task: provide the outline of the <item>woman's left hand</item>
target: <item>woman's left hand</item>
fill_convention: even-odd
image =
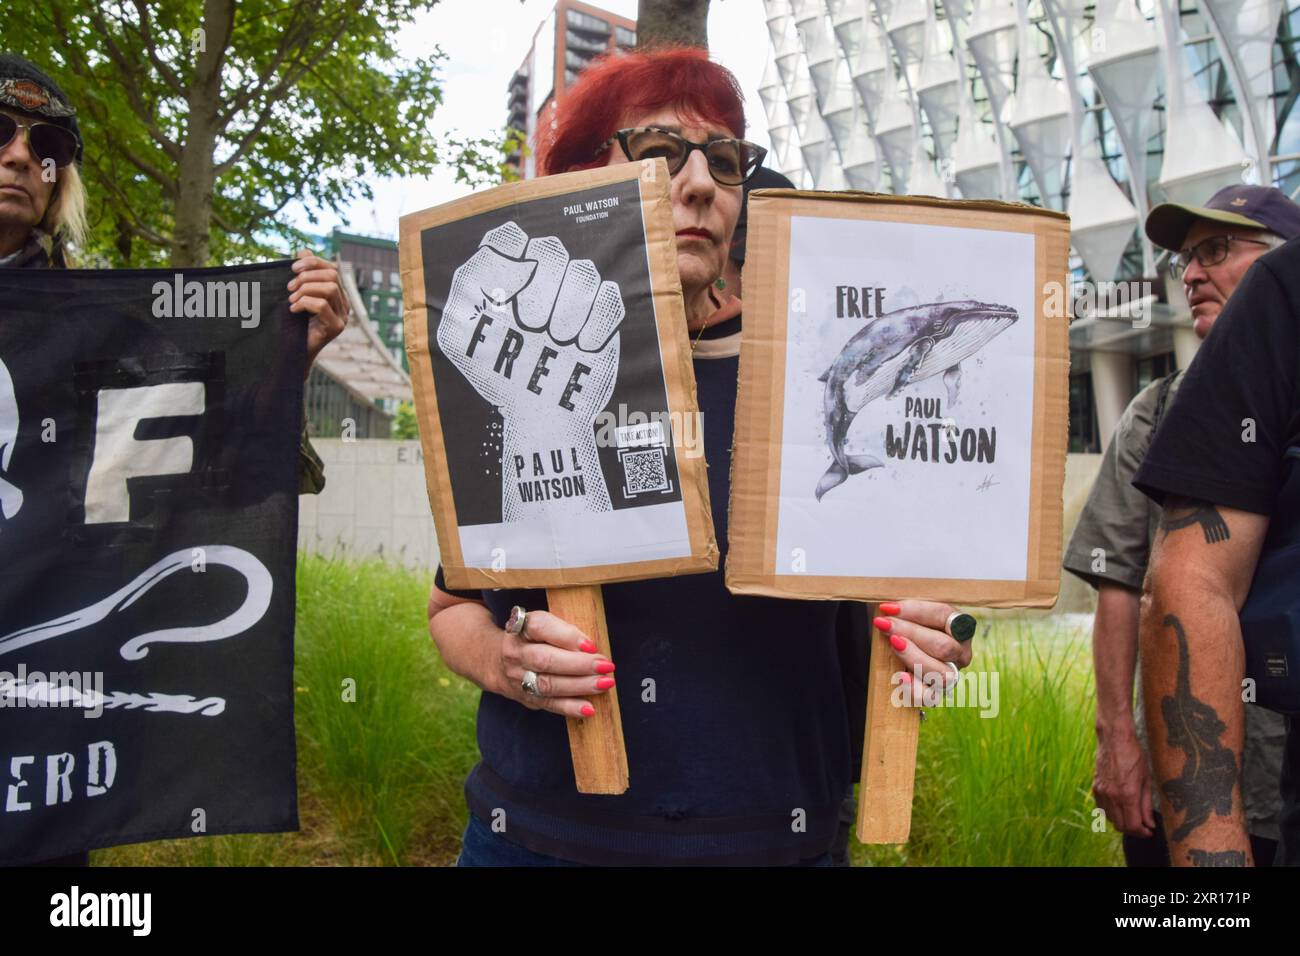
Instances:
[[[292,266],[295,276],[288,284],[290,295],[290,312],[309,312],[307,346],[307,371],[323,348],[344,330],[350,311],[350,307],[335,264],[319,257],[307,250],[299,250]]]
[[[919,672],[922,688],[939,687],[946,689],[955,685],[958,677],[949,663],[960,669],[969,665],[972,659],[971,641],[959,642],[946,632],[947,621],[957,610],[947,603],[916,600],[904,600],[897,602],[881,602],[874,625],[888,637],[894,654],[904,666],[905,679],[914,682]]]

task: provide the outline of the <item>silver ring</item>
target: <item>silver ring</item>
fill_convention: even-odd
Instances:
[[[521,684],[523,691],[533,696],[541,696],[538,686],[538,674],[531,670],[525,670]]]
[[[513,606],[504,627],[506,632],[516,636],[522,635],[525,628],[527,613],[521,606]]]
[[[945,687],[945,693],[950,695],[960,681],[960,670],[954,662],[948,661],[944,663],[952,669],[954,676],[953,682]]]

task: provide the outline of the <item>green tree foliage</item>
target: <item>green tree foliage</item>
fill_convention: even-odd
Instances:
[[[409,401],[404,401],[399,404],[394,416],[391,432],[391,438],[399,440],[413,440],[419,438],[418,426],[413,403]]]
[[[438,0],[159,0],[42,0],[5,19],[3,47],[31,59],[54,77],[77,108],[85,142],[85,168],[92,233],[83,257],[111,265],[202,265],[262,257],[307,239],[289,223],[285,210],[300,202],[310,218],[373,195],[367,181],[387,176],[425,176],[441,163],[456,166],[458,180],[474,185],[501,181],[508,143],[477,139],[434,139],[430,121],[441,100],[439,69],[445,56],[436,46],[428,56],[406,61],[398,56],[394,39]]]

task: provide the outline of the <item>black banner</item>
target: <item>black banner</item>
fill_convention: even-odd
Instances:
[[[288,261],[224,269],[120,271],[0,270],[0,863],[29,862],[109,845],[205,834],[282,831],[297,828],[292,678],[297,514],[297,449],[301,424],[306,322],[287,308]]]

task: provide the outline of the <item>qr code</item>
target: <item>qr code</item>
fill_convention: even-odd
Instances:
[[[666,476],[665,450],[662,445],[648,448],[619,450],[619,457],[624,469],[624,485],[623,492],[625,497],[633,497],[640,494],[672,491],[672,484]]]

